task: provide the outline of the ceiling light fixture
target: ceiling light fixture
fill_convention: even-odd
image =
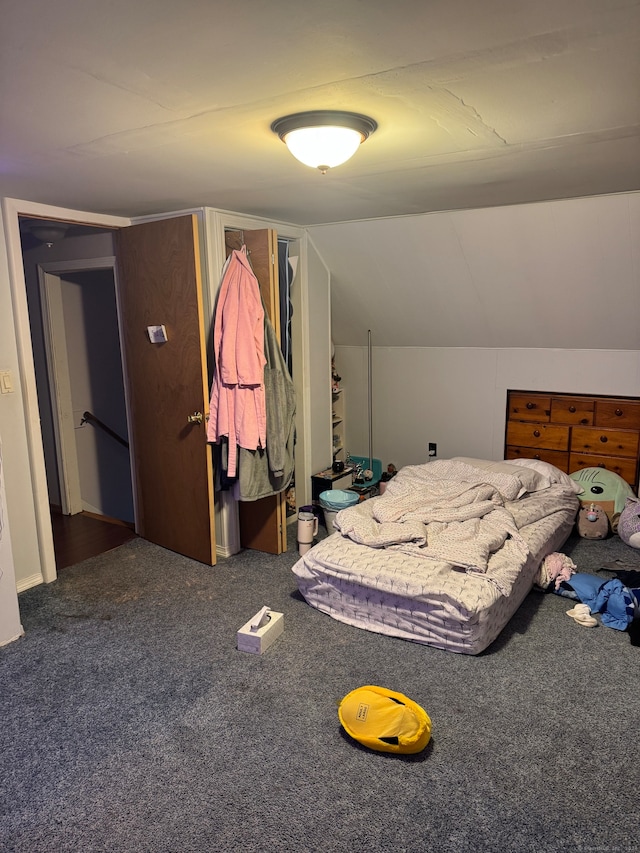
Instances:
[[[272,123],[271,128],[287,146],[294,157],[306,165],[318,169],[324,174],[331,168],[344,163],[355,154],[360,144],[368,138],[377,128],[377,123],[372,119],[363,115],[349,112],[326,110],[319,110],[289,115],[278,119]]]
[[[46,245],[50,249],[54,242],[64,238],[70,226],[68,223],[56,222],[47,222],[43,223],[36,222],[29,224],[26,227],[35,238]]]

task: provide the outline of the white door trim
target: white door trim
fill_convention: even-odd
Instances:
[[[127,218],[97,214],[5,197],[2,201],[3,216],[19,368],[30,468],[29,474],[33,493],[35,521],[40,561],[40,571],[44,582],[51,582],[57,578],[43,445],[36,387],[35,373],[20,234],[19,219],[21,215],[47,219],[55,219],[72,223],[116,228],[128,226],[132,221]]]

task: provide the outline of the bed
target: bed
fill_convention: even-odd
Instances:
[[[576,484],[564,473],[542,461],[521,459],[503,463],[460,457],[402,468],[388,484],[384,494],[340,511],[335,520],[337,531],[315,545],[292,566],[300,592],[310,605],[335,619],[360,628],[464,654],[478,655],[494,641],[532,588],[535,575],[545,557],[561,548],[572,530],[579,506]]]

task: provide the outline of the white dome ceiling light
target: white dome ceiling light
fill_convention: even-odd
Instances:
[[[53,243],[63,239],[70,227],[70,223],[59,222],[55,221],[47,222],[42,222],[37,220],[26,224],[25,228],[39,241],[45,244],[48,248],[52,247]]]
[[[365,141],[377,128],[377,123],[372,119],[364,115],[348,112],[328,110],[319,110],[289,115],[278,119],[272,123],[271,128],[287,146],[294,157],[306,165],[318,169],[324,174],[331,168],[342,164],[353,156],[361,143]]]

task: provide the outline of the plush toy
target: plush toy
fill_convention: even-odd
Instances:
[[[640,548],[640,501],[634,495],[627,498],[625,506],[619,518],[617,532],[623,542],[634,548]]]
[[[588,507],[593,503],[599,505],[607,515],[613,531],[616,531],[619,517],[625,506],[626,499],[634,494],[628,483],[615,473],[599,467],[588,467],[569,474],[570,478],[583,487],[583,491],[577,495],[582,505]]]
[[[609,535],[610,529],[610,524],[608,516],[600,504],[591,503],[581,505],[578,513],[577,522],[577,531],[579,536],[586,539],[604,539]]]
[[[576,564],[566,555],[560,552],[553,552],[545,557],[534,579],[534,584],[539,588],[546,591],[552,588],[556,591],[559,587],[562,581],[570,579],[577,569]]]

